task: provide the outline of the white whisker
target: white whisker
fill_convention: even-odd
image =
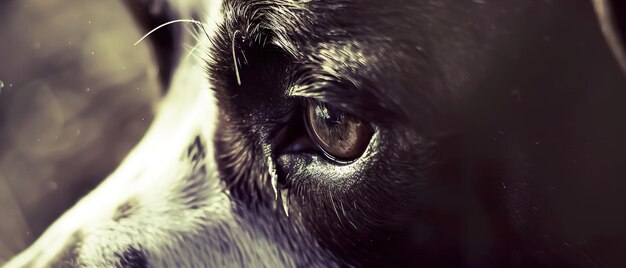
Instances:
[[[236,56],[235,47],[235,40],[239,31],[240,30],[236,30],[233,35],[233,37],[231,43],[232,54],[235,70],[235,71],[237,82],[238,85],[241,86],[241,81],[239,72],[238,67],[238,61]]]
[[[186,60],[198,49],[201,44],[202,43],[197,43],[196,45],[192,47],[189,47],[187,48],[191,50],[189,52],[185,59]],[[194,55],[195,56],[199,57],[200,56]]]
[[[197,42],[201,41],[200,40],[200,34],[201,34],[199,30],[201,28],[187,28],[187,31],[192,38]]]
[[[141,42],[151,34],[163,27],[171,24],[178,23],[192,23],[198,25],[202,27],[202,23],[198,21],[190,19],[179,19],[177,20],[173,20],[162,24],[156,27],[147,33],[136,42],[135,41],[134,46],[138,45]]]

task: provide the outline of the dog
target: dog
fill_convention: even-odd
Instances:
[[[52,225],[30,248],[10,261],[5,267],[349,267],[353,266],[464,267],[626,267],[626,141],[626,81],[623,71],[623,5],[619,1],[481,0],[386,1],[364,0],[265,0],[127,1],[131,12],[146,29],[158,28],[147,40],[152,39],[167,94],[148,133],[115,172]],[[182,44],[196,44],[190,53],[180,50]]]

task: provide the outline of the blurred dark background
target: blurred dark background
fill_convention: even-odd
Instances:
[[[147,42],[133,46],[142,34],[120,1],[82,0],[0,0],[0,211],[0,265],[27,246],[43,232],[48,225],[110,173],[142,136],[152,119],[154,105],[160,97],[156,68],[151,60]]]

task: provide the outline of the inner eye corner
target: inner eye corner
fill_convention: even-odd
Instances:
[[[306,127],[305,118],[296,115],[300,113],[292,113],[286,120],[280,123],[272,138],[278,140],[275,150],[279,155],[295,153],[301,153],[313,149],[313,146],[309,136]]]

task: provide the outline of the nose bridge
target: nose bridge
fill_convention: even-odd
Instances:
[[[121,176],[111,176],[99,187],[91,193],[79,201],[73,208],[68,211],[42,234],[28,249],[15,257],[6,264],[3,268],[31,267],[35,268],[40,267],[78,267],[77,258],[80,244],[83,239],[83,231],[92,226],[97,226],[99,222],[112,219],[116,212],[119,204],[123,203],[133,192],[125,189],[133,188],[127,185],[128,180]]]
[[[143,200],[143,205],[155,207],[157,211],[162,211],[159,206],[165,204],[176,188],[171,185],[180,185],[180,176],[190,167],[181,162],[181,153],[187,149],[190,136],[200,133],[210,141],[214,131],[214,119],[217,113],[215,102],[211,93],[203,71],[194,64],[181,64],[179,73],[174,79],[172,88],[163,103],[155,120],[143,139],[127,157],[119,167],[93,191],[82,199],[51,226],[44,233],[33,245],[3,266],[7,268],[20,267],[75,267],[81,265],[76,261],[78,256],[82,259],[93,233],[110,223],[128,216],[130,212],[124,204],[136,197]],[[212,171],[207,179],[210,185],[211,197],[206,202],[220,211],[230,212],[230,204],[221,191],[214,164],[210,160],[211,164],[206,169]],[[211,146],[206,146],[205,155],[213,157],[213,152]],[[132,253],[125,259],[136,259]],[[155,225],[156,231],[160,227]]]
[[[63,238],[64,234],[56,234],[45,242],[47,243],[37,243],[15,257],[3,267],[8,268],[28,267],[37,268],[58,267],[63,268],[68,267],[80,267],[77,262],[78,250],[82,237],[78,231]]]
[[[71,236],[71,237],[60,249],[60,251],[56,254],[50,262],[49,260],[49,266],[52,267],[68,268],[73,267],[79,267],[78,258],[78,248],[82,239],[80,234],[76,233]]]

